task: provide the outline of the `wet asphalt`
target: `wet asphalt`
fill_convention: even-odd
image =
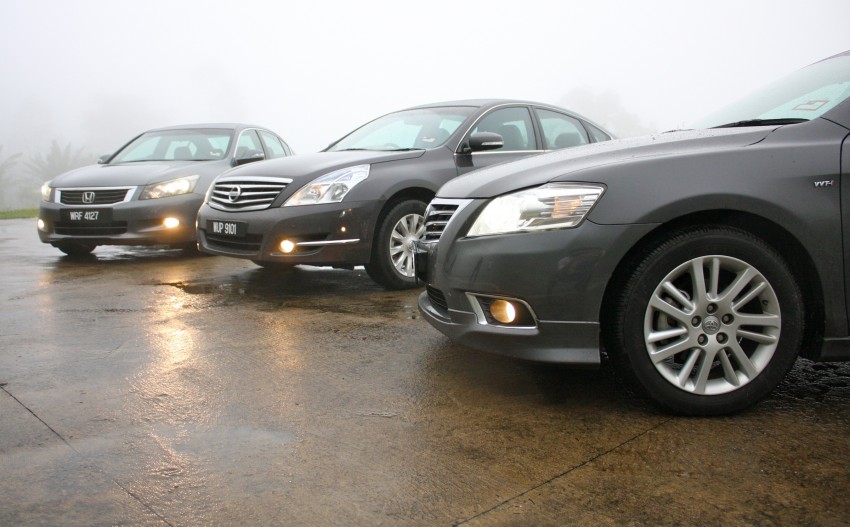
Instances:
[[[699,419],[670,416],[625,391],[606,363],[600,370],[576,371],[512,360],[455,346],[420,318],[415,305],[419,291],[386,292],[371,282],[362,269],[297,268],[289,273],[272,273],[243,260],[186,254],[162,248],[99,247],[91,258],[72,260],[37,239],[33,220],[0,220],[0,525],[481,525],[753,525],[849,525],[850,514],[850,364],[815,364],[801,359],[774,395],[747,412],[730,417]]]

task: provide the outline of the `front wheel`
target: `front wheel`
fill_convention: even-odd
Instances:
[[[392,207],[379,223],[373,243],[371,261],[365,267],[368,275],[377,283],[389,289],[405,289],[415,287],[416,283],[413,259],[413,244],[421,238],[425,232],[424,217],[426,203],[415,199],[400,202]]]
[[[790,270],[775,249],[757,237],[739,229],[717,226],[683,230],[648,248],[634,260],[626,277],[615,285],[613,313],[603,329],[606,345],[623,374],[640,390],[661,405],[675,412],[693,415],[715,415],[739,411],[759,401],[774,389],[793,365],[802,342],[804,313],[802,294]]]
[[[72,242],[68,242],[55,245],[58,249],[67,255],[73,257],[81,257],[89,254],[96,248],[96,244],[91,244]]]

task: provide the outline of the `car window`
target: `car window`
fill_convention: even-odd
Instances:
[[[269,158],[273,158],[286,156],[287,153],[281,141],[274,135],[266,131],[260,131],[258,132],[269,154]]]
[[[590,124],[584,121],[585,128],[589,131],[590,135],[595,142],[599,142],[611,140],[612,138],[611,136],[597,127]]]
[[[531,117],[527,108],[521,107],[510,107],[496,110],[486,115],[476,123],[469,135],[481,132],[491,132],[500,134],[504,141],[504,146],[494,151],[513,151],[534,150],[538,149],[535,139]]]
[[[461,106],[459,107],[437,107],[406,110],[386,115],[368,123],[328,147],[327,151],[358,150],[384,150],[431,149],[443,145],[455,131],[468,117],[475,108]]]
[[[222,159],[229,148],[232,131],[218,129],[204,130],[183,129],[179,130],[167,130],[145,133],[134,140],[119,151],[110,162],[112,163],[183,160],[204,161]]]
[[[548,110],[536,109],[542,130],[547,149],[553,150],[586,144],[589,142],[587,133],[579,121],[576,119],[566,115]]]
[[[242,132],[238,140],[235,156],[238,159],[242,159],[252,157],[258,153],[262,154],[263,150],[258,136],[255,130],[247,130]]]

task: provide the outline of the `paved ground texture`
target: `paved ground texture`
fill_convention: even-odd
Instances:
[[[244,261],[149,248],[99,248],[91,259],[73,260],[38,242],[33,220],[6,220],[0,228],[0,525],[474,525],[724,525],[850,525],[850,365],[800,362],[774,396],[745,413],[733,417],[698,419],[672,417],[624,391],[607,366],[597,371],[573,371],[511,360],[455,346],[419,318],[414,302],[419,291],[387,292],[372,284],[364,272],[309,268],[276,275]]]

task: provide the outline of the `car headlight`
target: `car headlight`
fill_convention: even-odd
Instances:
[[[494,198],[482,211],[466,235],[472,237],[517,232],[537,231],[575,227],[582,221],[604,191],[604,187],[599,185],[568,183],[551,183],[538,187],[524,190]]]
[[[192,192],[196,186],[199,176],[197,175],[192,175],[149,185],[144,188],[139,199],[154,199],[185,194]]]
[[[49,184],[50,183],[49,181],[44,183],[41,187],[41,197],[43,201],[50,201],[51,195],[52,190]]]
[[[285,202],[283,206],[293,206],[340,202],[348,193],[353,188],[368,177],[370,170],[370,164],[350,167],[332,172],[317,178],[301,188]]]

